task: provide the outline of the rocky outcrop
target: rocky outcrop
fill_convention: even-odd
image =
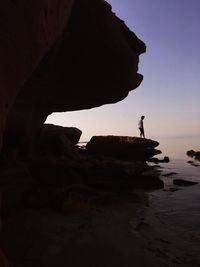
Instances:
[[[200,151],[189,150],[188,152],[187,150],[187,155],[190,157],[194,158],[195,160],[199,160],[200,162]]]
[[[62,136],[62,135],[69,139],[73,144],[77,144],[79,142],[82,132],[80,129],[73,127],[64,127],[56,125],[50,124],[44,124],[42,128],[41,135],[41,141],[39,142],[43,143],[46,141],[44,140],[51,138],[51,136]]]
[[[146,161],[151,162],[152,162],[156,164],[161,163],[169,163],[170,160],[169,157],[165,156],[163,159],[153,158],[151,158]]]
[[[70,129],[53,125],[45,125],[43,131],[41,141],[45,147],[41,148],[38,153],[25,158],[25,162],[17,162],[19,166],[11,167],[9,166],[0,172],[0,182],[2,202],[1,209],[3,216],[4,230],[1,245],[14,267],[15,261],[26,264],[28,259],[30,265],[38,266],[43,263],[38,256],[47,244],[39,242],[36,249],[32,246],[33,234],[35,238],[36,234],[41,232],[41,240],[44,240],[44,231],[51,223],[55,224],[55,216],[59,216],[58,225],[60,230],[60,224],[63,220],[63,216],[69,220],[71,214],[79,215],[83,218],[97,211],[100,207],[106,210],[111,206],[140,202],[137,192],[141,189],[150,190],[159,189],[164,187],[163,181],[159,177],[158,172],[153,168],[148,166],[143,160],[137,161],[131,160],[127,161],[101,155],[96,157],[92,154],[84,153],[79,153],[76,143],[81,133],[79,129]],[[129,153],[134,150],[129,151],[127,146],[135,142],[137,148],[141,147],[144,151],[149,147],[153,148],[159,144],[156,141],[130,137],[113,137],[116,146],[116,140],[128,143],[124,147]],[[38,219],[42,218],[46,228],[42,229]],[[32,223],[36,228],[34,234],[32,232],[33,227],[29,227],[28,221]],[[47,236],[49,241],[49,235],[52,239],[52,229]],[[46,217],[46,212],[51,213],[52,217]],[[74,232],[70,230],[70,241]],[[64,249],[65,245],[61,242],[60,248]],[[29,254],[24,253],[27,249],[30,246]],[[0,263],[4,257],[0,254]],[[13,223],[9,229],[9,221]],[[24,235],[24,229],[29,230]],[[40,217],[35,216],[39,211]],[[5,221],[5,214],[9,219]],[[18,235],[20,227],[22,232]],[[73,222],[71,226],[75,223],[73,215]],[[131,208],[131,218],[133,211]],[[39,249],[39,254],[35,252]],[[46,251],[52,251],[51,248]]]
[[[181,186],[190,186],[198,184],[198,182],[190,181],[182,179],[174,179],[173,182],[173,184]]]
[[[91,198],[91,194],[83,197],[83,193],[77,192],[77,186],[85,192],[87,187],[92,191],[97,191],[99,195],[104,194],[104,190],[118,194],[122,189],[126,191],[143,186],[136,181],[147,165],[139,163],[130,167],[131,176],[127,171],[127,167],[119,166],[119,175],[116,180],[116,164],[99,162],[91,157],[85,156],[81,158],[75,145],[80,137],[81,131],[73,129],[73,135],[62,128],[53,126],[43,126],[47,116],[53,112],[69,111],[90,108],[109,103],[114,103],[125,98],[129,92],[139,86],[143,78],[138,72],[139,55],[145,51],[145,46],[111,10],[111,6],[103,0],[40,0],[18,1],[8,0],[1,3],[0,16],[0,114],[0,151],[2,151],[2,136],[3,138],[3,152],[0,156],[0,179],[1,211],[6,213],[13,210],[17,213],[17,209],[25,207],[53,208],[59,210],[68,210],[69,205],[76,205],[79,200]],[[7,260],[0,251],[0,264],[7,266]],[[27,243],[20,239],[20,246],[14,245],[14,253],[16,256],[16,248],[24,245],[27,249]],[[23,219],[21,227],[25,227]],[[100,174],[102,169],[104,177]],[[126,185],[130,182],[131,187]]]
[[[25,146],[33,145],[47,116],[53,112],[69,111],[90,108],[109,103],[114,103],[121,100],[127,96],[129,91],[139,86],[142,80],[142,75],[138,74],[139,55],[145,51],[145,45],[127,27],[111,10],[111,6],[103,0],[73,0],[59,0],[49,1],[30,1],[28,6],[24,0],[16,5],[10,1],[1,8],[1,12],[5,20],[3,24],[5,28],[1,29],[2,35],[6,36],[0,48],[3,59],[0,64],[6,66],[0,74],[4,79],[0,84],[3,91],[1,109],[7,108],[7,112],[3,112],[3,122],[7,119],[6,130],[6,136],[10,136],[18,143]],[[12,24],[7,18],[13,17]],[[7,120],[8,109],[10,114]],[[11,10],[13,14],[7,14]]]
[[[51,155],[64,156],[68,158],[72,158],[76,159],[80,156],[78,156],[78,151],[77,147],[73,146],[76,145],[79,141],[80,137],[82,133],[81,130],[78,129],[74,127],[64,127],[51,124],[44,124],[41,133],[39,141],[39,148],[40,152],[47,155]]]
[[[120,136],[95,136],[91,138],[91,139],[87,144],[86,149],[86,153],[92,155],[104,156],[111,157],[116,159],[129,160],[140,160],[145,161],[157,154],[161,154],[161,151],[154,148],[160,144],[156,141],[136,137]]]
[[[75,144],[80,136],[80,130],[76,129],[70,129],[53,125],[45,125],[41,141],[41,147],[37,154],[32,155],[23,162],[17,161],[14,166],[11,165],[0,172],[0,183],[3,199],[10,201],[3,201],[3,209],[7,210],[15,208],[21,203],[31,207],[42,207],[55,208],[60,210],[63,204],[67,200],[71,193],[80,195],[87,199],[91,197],[91,192],[98,195],[107,192],[118,194],[125,194],[138,188],[147,189],[163,188],[163,183],[159,178],[159,174],[148,166],[145,161],[149,157],[159,152],[155,148],[159,143],[152,140],[122,136],[93,137],[87,146],[84,153],[80,153],[79,149]]]
[[[57,1],[45,0],[37,1],[31,0],[27,2],[26,0],[16,1],[7,0],[1,3],[0,16],[1,25],[0,28],[0,56],[1,60],[0,65],[0,148],[1,146],[1,141],[9,111],[22,87],[32,75],[32,74],[42,59],[52,48],[63,33],[68,21],[71,11],[73,0],[55,0]],[[15,125],[17,132],[17,123]],[[21,123],[19,118],[18,123]]]

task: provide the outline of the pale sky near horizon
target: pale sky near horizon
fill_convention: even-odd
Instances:
[[[200,0],[107,0],[112,6],[115,13],[126,22],[127,26],[141,39],[146,43],[147,49],[146,53],[140,56],[139,72],[144,75],[144,80],[140,86],[131,92],[127,98],[122,101],[115,104],[105,105],[94,109],[62,113],[55,113],[48,117],[46,122],[69,127],[76,127],[82,130],[82,134],[81,141],[87,141],[94,135],[115,135],[138,136],[139,132],[137,127],[140,116],[145,115],[144,125],[147,138],[155,139],[160,136],[200,136],[199,104],[200,100],[200,92],[199,88],[200,82],[200,36],[199,32],[200,22]]]

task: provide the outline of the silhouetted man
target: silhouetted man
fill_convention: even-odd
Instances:
[[[143,138],[141,137],[145,138],[144,127],[143,121],[145,117],[146,116],[141,116],[141,119],[139,120],[138,127],[140,131],[140,137]]]

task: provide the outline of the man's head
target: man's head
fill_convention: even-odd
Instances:
[[[141,116],[142,121],[145,117],[146,116]]]

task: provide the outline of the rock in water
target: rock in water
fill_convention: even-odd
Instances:
[[[173,182],[175,185],[184,186],[190,186],[198,184],[198,182],[195,182],[182,179],[174,179]]]
[[[160,144],[157,141],[135,137],[121,136],[93,136],[86,146],[86,153],[96,155],[106,156],[124,160],[141,160],[145,161],[150,158],[157,154],[161,154],[161,151],[154,148]]]

